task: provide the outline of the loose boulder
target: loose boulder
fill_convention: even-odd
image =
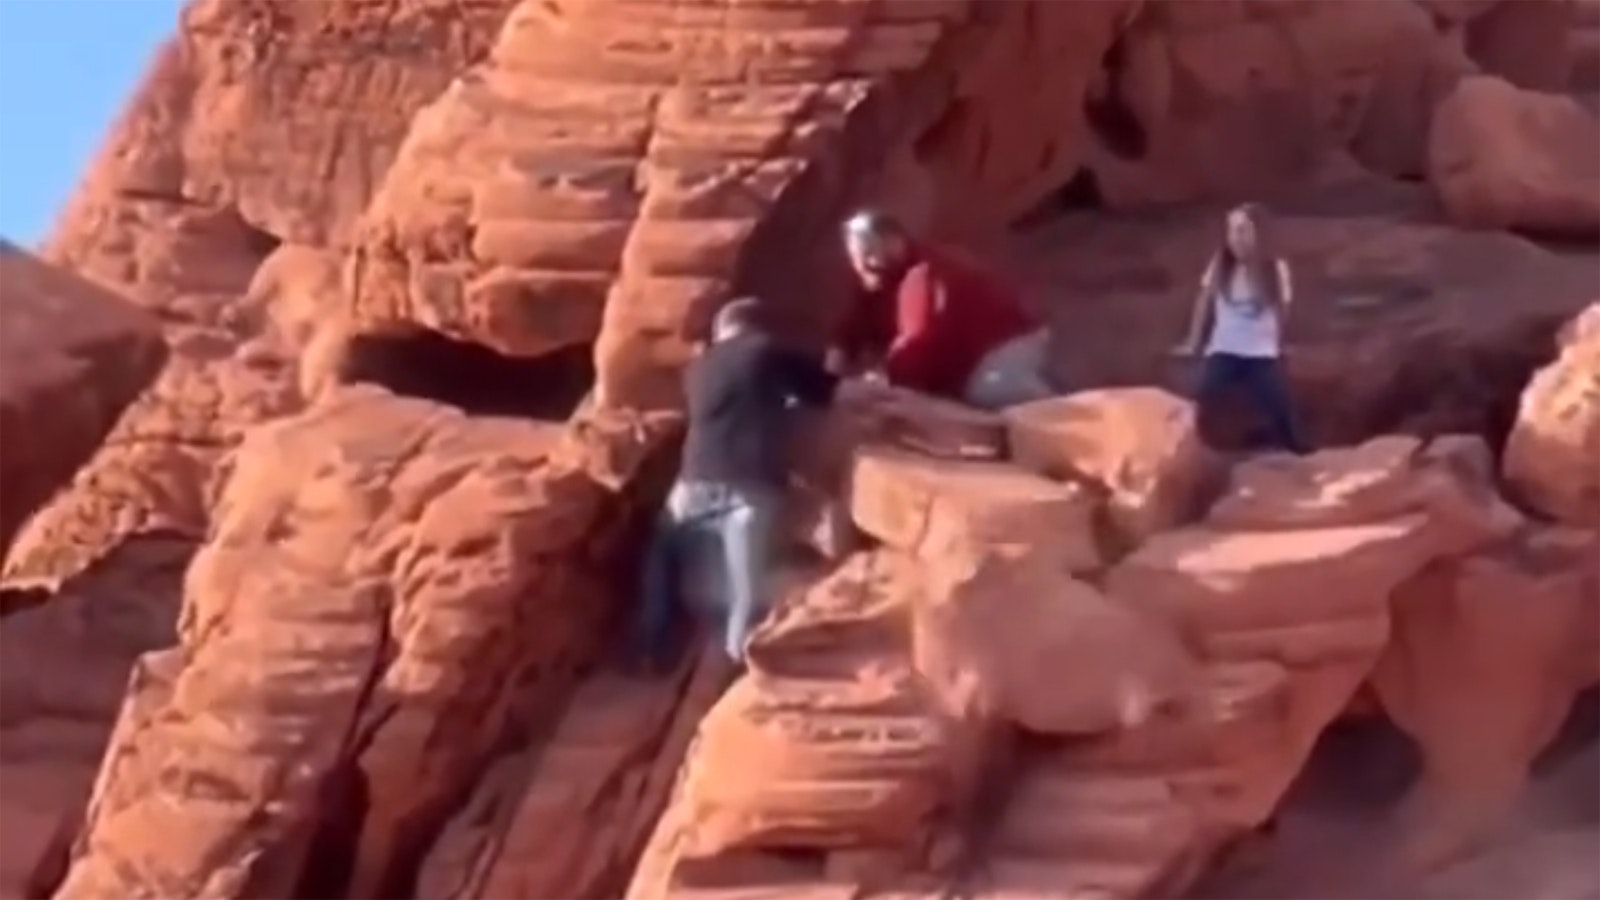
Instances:
[[[1546,515],[1578,526],[1600,527],[1600,327],[1600,302],[1572,322],[1558,358],[1535,374],[1522,396],[1517,418],[1507,441],[1503,460],[1504,476],[1521,502]]]
[[[1024,467],[1052,477],[1083,478],[1105,490],[1109,517],[1124,539],[1135,544],[1157,532],[1197,519],[1205,490],[1220,473],[1220,458],[1206,447],[1198,431],[1193,404],[1156,388],[1118,388],[1090,391],[1018,406],[1005,412],[1013,459]]]

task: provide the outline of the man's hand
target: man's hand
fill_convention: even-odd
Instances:
[[[850,374],[851,362],[850,355],[838,346],[832,346],[825,351],[823,359],[823,367],[831,374],[841,377],[846,377]]]
[[[1198,354],[1198,341],[1186,340],[1170,348],[1169,354],[1176,357],[1185,358],[1189,358]]]
[[[886,386],[888,383],[887,375],[882,368],[873,368],[864,371],[858,376],[860,381],[866,384],[877,386]]]

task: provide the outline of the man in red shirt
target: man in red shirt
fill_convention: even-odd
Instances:
[[[1043,376],[1047,339],[1045,329],[1022,309],[1014,290],[968,258],[915,241],[898,221],[883,213],[868,211],[855,214],[844,226],[845,244],[852,268],[868,296],[857,304],[841,333],[838,350],[857,368],[880,369],[889,383],[993,410],[1053,395]]]

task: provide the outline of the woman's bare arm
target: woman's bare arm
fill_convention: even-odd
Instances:
[[[1278,305],[1280,313],[1287,313],[1294,300],[1294,285],[1291,267],[1287,260],[1279,259],[1275,265],[1275,273],[1278,280]]]
[[[1215,262],[1206,267],[1202,276],[1200,285],[1192,303],[1186,336],[1175,350],[1182,355],[1191,355],[1197,352],[1209,329],[1212,312],[1212,299],[1216,283]]]

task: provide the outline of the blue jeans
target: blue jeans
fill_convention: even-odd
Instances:
[[[745,640],[760,604],[760,587],[767,571],[768,553],[777,519],[777,496],[760,489],[745,489],[719,483],[680,480],[673,486],[651,539],[644,567],[637,636],[641,651],[661,663],[669,656],[674,631],[684,609],[681,593],[685,564],[696,547],[716,545],[723,569],[716,605],[725,614],[723,647],[733,661],[742,663]]]
[[[1210,408],[1235,387],[1242,388],[1251,398],[1267,420],[1275,446],[1298,454],[1306,452],[1295,422],[1288,386],[1277,358],[1268,357],[1249,357],[1223,353],[1212,353],[1205,357],[1199,384],[1197,400],[1202,409]]]

